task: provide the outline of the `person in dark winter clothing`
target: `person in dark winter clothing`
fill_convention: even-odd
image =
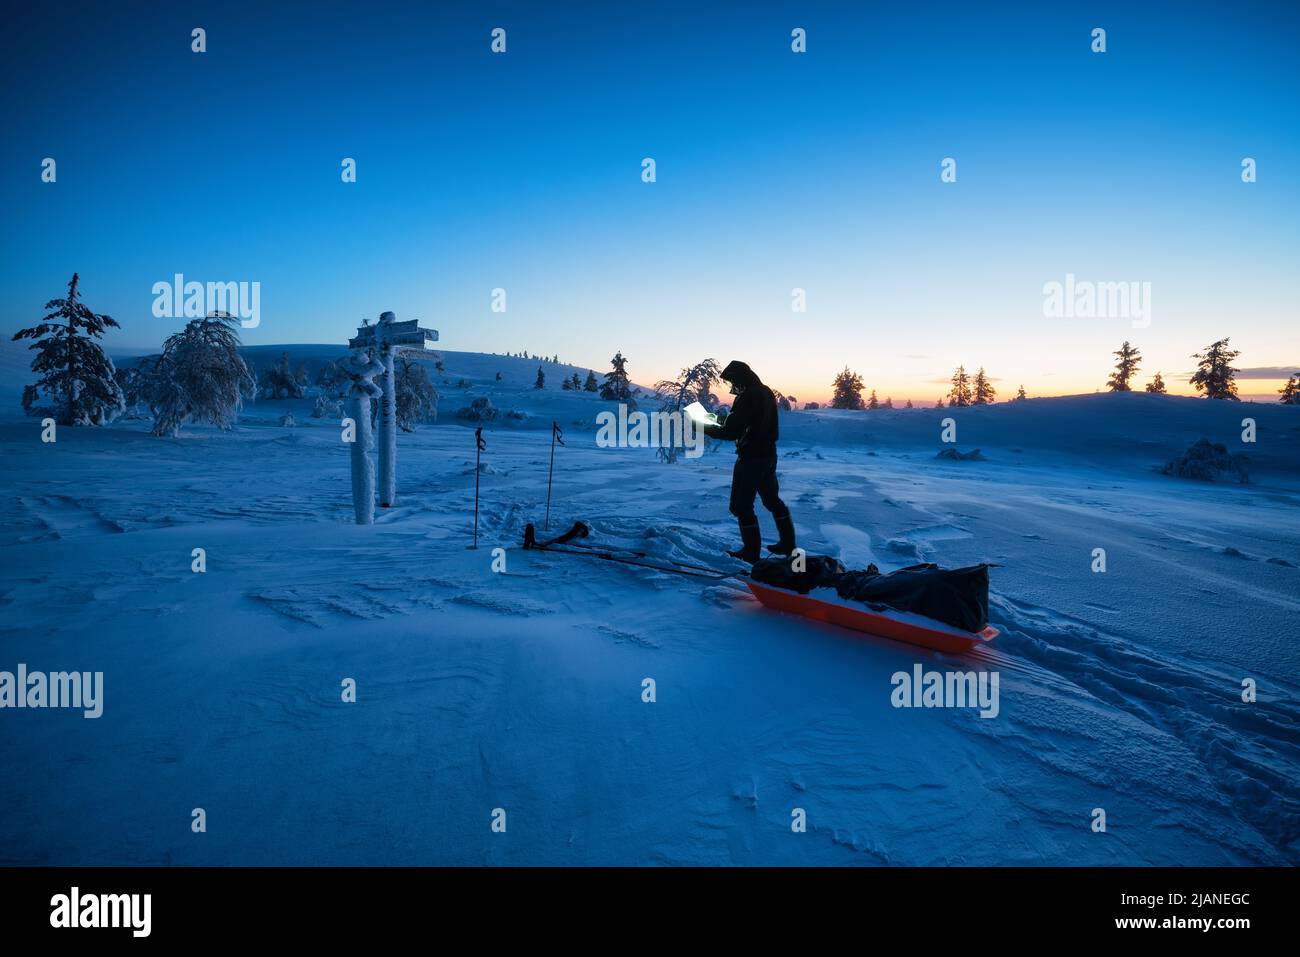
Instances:
[[[795,549],[795,530],[789,510],[779,496],[776,444],[779,436],[778,408],[774,394],[744,362],[730,361],[721,374],[735,398],[731,412],[716,425],[704,425],[705,434],[714,438],[735,441],[737,458],[733,471],[729,511],[738,519],[742,548],[728,553],[752,564],[760,559],[762,541],[754,501],[756,494],[774,517],[780,540],[768,548],[775,553],[788,555]]]

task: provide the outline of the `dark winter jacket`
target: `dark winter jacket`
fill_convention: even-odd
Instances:
[[[774,394],[744,362],[731,361],[720,375],[723,380],[743,387],[743,391],[737,396],[730,413],[720,425],[704,426],[705,435],[715,438],[735,441],[738,456],[743,459],[776,458],[776,445],[779,435],[778,409]]]

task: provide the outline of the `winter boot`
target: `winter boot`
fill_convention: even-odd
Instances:
[[[790,513],[786,512],[783,516],[774,516],[779,535],[779,541],[775,544],[767,546],[770,552],[780,555],[791,555],[796,547],[794,524]]]
[[[739,549],[726,552],[730,556],[752,564],[758,561],[761,556],[761,535],[758,523],[752,524],[741,524],[739,528],[743,546]]]

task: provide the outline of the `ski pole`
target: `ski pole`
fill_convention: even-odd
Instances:
[[[560,445],[564,445],[562,435],[562,431],[558,428],[558,423],[553,420],[552,425],[552,441],[550,459],[550,465],[548,475],[548,486],[547,503],[544,524],[544,529],[549,529],[549,519],[555,450],[557,440]]]
[[[482,427],[478,427],[475,432],[476,452],[474,517],[473,548],[477,550],[477,539],[479,508],[479,491],[481,468],[481,453],[485,448],[485,441],[482,436]]]

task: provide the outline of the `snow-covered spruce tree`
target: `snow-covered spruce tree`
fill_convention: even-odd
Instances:
[[[1280,391],[1280,404],[1300,405],[1300,373],[1291,376]]]
[[[792,411],[792,398],[786,396],[778,390],[772,389],[773,394],[779,411]]]
[[[944,400],[943,397],[940,397],[937,402],[935,408],[940,409],[945,408]]]
[[[562,390],[568,391],[572,389],[572,383],[570,379],[566,377],[561,380],[561,386]]]
[[[295,374],[290,368],[288,355],[285,351],[278,363],[270,368],[262,377],[261,386],[261,391],[264,397],[271,399],[280,399],[301,398],[303,394],[303,383],[299,382]]]
[[[1126,340],[1118,350],[1113,353],[1118,359],[1114,370],[1109,377],[1107,385],[1111,392],[1126,392],[1131,391],[1130,381],[1141,361],[1141,353]]]
[[[1236,370],[1230,363],[1241,353],[1228,347],[1229,337],[1212,343],[1204,353],[1193,354],[1192,358],[1199,359],[1198,368],[1189,381],[1199,392],[1204,391],[1207,398],[1224,400],[1239,401],[1235,379]]]
[[[914,408],[914,404],[913,404],[912,400],[908,399],[905,404],[903,408],[910,409]]]
[[[880,408],[880,404],[877,397],[875,389],[873,389],[868,400],[867,399],[866,407],[868,411],[874,411]]]
[[[570,381],[569,379],[571,391],[581,391],[582,387],[582,383],[576,371],[572,375]]]
[[[837,409],[863,409],[863,401],[861,395],[864,385],[862,377],[857,373],[852,371],[846,366],[840,373],[836,375],[832,383],[834,391],[830,404],[830,408]]]
[[[405,432],[414,432],[418,423],[436,423],[439,394],[430,379],[424,366],[397,352],[395,356],[394,375],[395,419],[398,428]],[[380,403],[372,403],[373,426],[378,427],[377,419],[380,412]]]
[[[535,389],[545,389],[545,375],[541,366],[538,366],[537,375],[534,385]]]
[[[949,407],[966,407],[971,405],[973,400],[969,377],[963,366],[959,366],[952,376],[952,388],[949,394]]]
[[[883,404],[881,406],[882,409],[888,409],[892,410],[894,407],[892,401],[892,397],[887,397]]]
[[[627,360],[620,351],[611,359],[612,371],[605,374],[605,381],[600,389],[600,395],[602,399],[624,402],[628,402],[631,398],[630,380],[626,368]]]
[[[977,405],[992,404],[995,397],[996,391],[986,375],[984,368],[980,367],[974,380],[973,387],[972,404]]]
[[[1167,392],[1166,386],[1159,371],[1154,374],[1152,381],[1145,386],[1145,391],[1149,393],[1166,394]]]
[[[1018,389],[1015,399],[1017,401],[1022,401],[1028,398],[1024,390],[1023,383]]]
[[[599,384],[594,371],[590,370],[584,384],[584,391],[591,392],[595,392],[599,391]]]
[[[189,321],[184,329],[167,338],[161,355],[153,365],[145,391],[154,416],[153,435],[175,436],[187,421],[210,424],[224,430],[231,428],[252,380],[247,367],[239,352],[240,343],[237,320],[227,313],[216,313]]]
[[[28,415],[54,418],[59,425],[105,425],[125,411],[125,399],[115,376],[114,364],[96,341],[108,327],[118,328],[118,323],[107,315],[95,314],[80,300],[79,275],[75,273],[69,282],[67,298],[50,300],[45,307],[49,311],[38,325],[17,332],[12,340],[33,339],[30,349],[38,350],[30,368],[41,377],[35,383],[24,386],[21,405]]]
[[[655,384],[655,396],[660,402],[659,411],[678,414],[688,405],[709,394],[711,385],[718,380],[721,369],[715,359],[708,358],[692,366],[683,369],[677,380],[663,380]],[[674,443],[666,447],[662,445],[656,450],[659,459],[667,463],[676,463],[679,447]]]

